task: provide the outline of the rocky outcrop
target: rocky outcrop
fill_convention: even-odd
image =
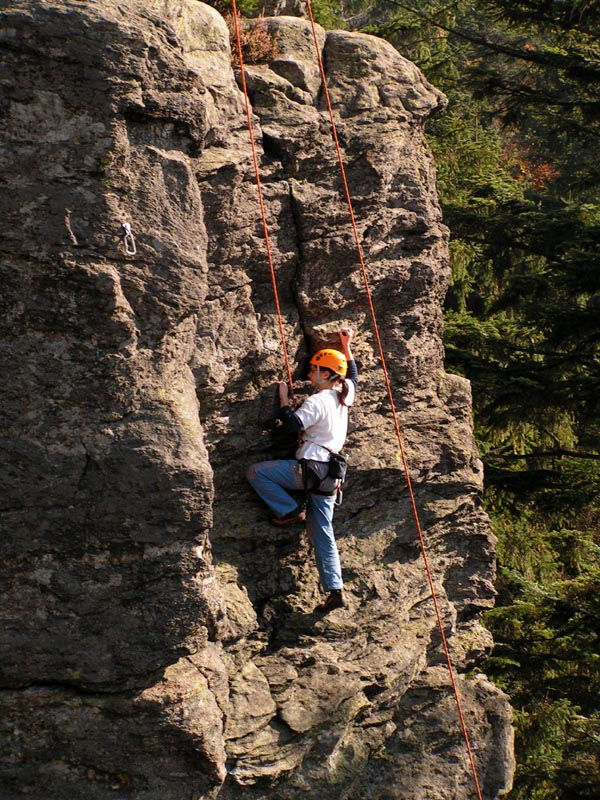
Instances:
[[[68,800],[222,798],[377,798],[461,800],[475,795],[391,421],[306,20],[295,18],[256,20],[278,41],[276,58],[246,67],[286,337],[300,381],[306,354],[344,323],[356,327],[361,384],[348,445],[353,470],[336,524],[350,607],[321,619],[311,612],[320,595],[308,543],[297,533],[272,529],[243,478],[245,465],[284,450],[273,424],[274,384],[283,367],[242,99],[232,68],[226,24],[215,10],[194,0],[26,1],[2,4],[0,101],[2,333],[2,505],[1,796]],[[448,281],[447,232],[441,221],[432,160],[423,137],[423,122],[445,99],[387,43],[365,35],[319,31],[359,227],[438,597],[484,797],[497,798],[508,789],[513,769],[508,701],[474,669],[491,646],[479,614],[493,604],[494,540],[480,501],[482,472],[473,441],[469,384],[444,372],[440,309]]]

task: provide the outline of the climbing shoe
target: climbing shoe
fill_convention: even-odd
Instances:
[[[333,610],[340,608],[347,608],[347,603],[344,596],[343,590],[338,589],[330,591],[329,595],[322,603],[318,605],[315,611],[319,613],[326,614]]]
[[[278,527],[283,527],[295,524],[305,523],[306,515],[298,506],[296,509],[281,517],[271,519],[271,524],[272,524]]]

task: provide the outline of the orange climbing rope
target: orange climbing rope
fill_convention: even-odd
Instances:
[[[334,141],[360,265],[367,299],[370,311],[380,359],[402,461],[409,496],[434,607],[444,652],[472,773],[478,800],[482,800],[482,796],[472,750],[449,651],[422,529],[416,504],[403,441],[399,425],[376,315],[374,307],[361,244],[339,141],[327,82],[310,0],[306,1],[321,78],[324,95],[330,119],[332,135]]]
[[[241,80],[251,148],[259,203],[265,242],[266,252],[269,265],[280,337],[284,358],[291,400],[294,400],[292,373],[287,348],[274,265],[273,261],[269,235],[258,160],[255,142],[251,111],[246,82],[237,7],[236,0],[232,0],[232,6],[233,18]]]
[[[311,26],[324,94],[331,124],[331,130],[336,150],[339,166],[366,294],[388,397],[390,404],[410,501],[437,621],[461,727],[478,799],[483,800],[471,746],[443,623],[415,498],[403,441],[394,400],[369,282],[344,164],[318,39],[310,0],[307,0],[307,10]],[[267,252],[269,262],[282,343],[289,384],[292,386],[291,372],[279,304],[275,274],[271,253],[263,198],[260,180],[258,160],[256,154],[250,108],[244,72],[243,58],[239,28],[236,0],[232,0],[232,6],[239,62],[255,171]]]

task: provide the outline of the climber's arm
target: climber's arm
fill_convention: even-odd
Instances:
[[[289,389],[286,381],[280,381],[278,385],[279,398],[280,402],[279,417],[283,423],[283,430],[287,433],[294,433],[304,428],[298,416],[293,411],[289,403]]]
[[[353,358],[347,362],[347,368],[346,379],[352,381],[356,389],[358,383],[358,371],[355,360]]]
[[[278,416],[282,420],[284,433],[294,433],[303,429],[302,423],[296,414],[292,411],[291,407],[289,405],[280,407]]]

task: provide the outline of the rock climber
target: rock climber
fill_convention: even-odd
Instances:
[[[327,348],[317,351],[310,360],[309,380],[314,391],[296,410],[291,407],[287,382],[279,381],[278,388],[280,406],[279,415],[286,432],[299,432],[301,440],[294,459],[265,461],[252,465],[247,471],[247,477],[252,487],[275,515],[271,522],[277,527],[306,522],[307,533],[314,546],[315,559],[322,586],[328,594],[326,598],[315,610],[324,613],[340,608],[346,607],[339,554],[335,539],[332,522],[340,478],[331,477],[332,455],[341,452],[347,434],[348,410],[353,403],[358,380],[358,371],[351,351],[352,329],[343,327],[339,332],[341,351]],[[306,514],[288,491],[306,490],[307,498]]]

